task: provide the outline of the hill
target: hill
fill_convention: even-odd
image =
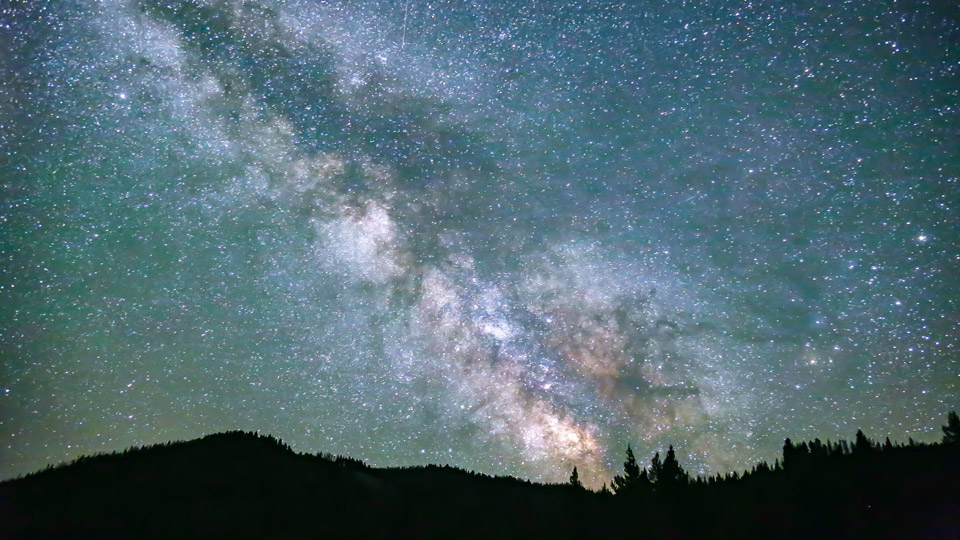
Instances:
[[[297,454],[277,439],[244,432],[229,432],[192,440],[91,457],[0,484],[0,538],[197,538],[202,537],[269,538],[389,537],[394,538],[733,538],[803,538],[848,537],[956,538],[960,532],[960,456],[957,445],[860,445],[807,443],[785,446],[785,467],[761,465],[742,475],[677,482],[648,482],[617,494],[597,493],[569,485],[542,485],[505,477],[491,477],[449,467],[432,466],[400,469],[376,469],[340,456]]]

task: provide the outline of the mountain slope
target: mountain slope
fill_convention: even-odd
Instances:
[[[448,467],[433,466],[401,469],[374,469],[348,458],[297,454],[275,438],[231,431],[194,440],[93,457],[0,484],[0,538],[80,537],[87,538],[310,538],[315,537],[470,538],[637,538],[772,537],[776,538],[877,537],[956,538],[960,531],[960,454],[956,446],[932,445],[844,455],[820,462],[797,460],[786,470],[763,470],[742,479],[641,490],[629,495],[610,496],[564,485],[539,485],[511,478],[495,478]]]

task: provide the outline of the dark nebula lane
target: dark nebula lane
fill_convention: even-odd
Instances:
[[[81,455],[235,429],[271,432],[301,451],[343,453],[378,465],[446,463],[490,473],[562,482],[575,464],[590,487],[610,480],[630,442],[640,458],[673,444],[692,473],[733,470],[778,455],[783,438],[849,438],[860,427],[872,438],[936,440],[944,412],[960,405],[960,212],[960,23],[946,2],[869,3],[512,1],[479,3],[448,1],[37,0],[0,6],[0,241],[0,479]]]

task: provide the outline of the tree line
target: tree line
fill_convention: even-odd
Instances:
[[[658,492],[671,492],[686,486],[711,486],[779,473],[797,473],[814,470],[825,470],[842,463],[865,458],[869,456],[915,448],[923,448],[938,444],[920,443],[909,438],[908,443],[892,443],[888,436],[882,443],[870,439],[859,429],[852,443],[845,440],[822,442],[818,437],[810,442],[793,443],[789,437],[784,442],[782,459],[777,459],[772,466],[763,461],[740,473],[735,471],[724,474],[691,477],[679,463],[672,444],[662,460],[659,451],[655,453],[648,467],[641,468],[633,451],[632,446],[628,444],[622,473],[615,476],[609,486],[605,483],[599,493],[610,495],[634,495]],[[960,454],[960,416],[954,411],[950,411],[946,425],[942,426],[943,436],[939,444],[956,447]],[[574,487],[583,488],[577,468],[574,467],[568,483]]]

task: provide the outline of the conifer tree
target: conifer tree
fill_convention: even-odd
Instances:
[[[569,485],[579,488],[584,488],[579,478],[577,467],[575,466],[571,474],[569,481]]]
[[[942,427],[944,434],[942,442],[945,444],[960,444],[960,417],[955,411],[951,411],[948,415],[948,424]]]
[[[786,438],[784,443],[783,450],[783,458],[782,465],[784,469],[795,466],[796,452],[796,448],[792,442],[790,438]]]
[[[663,472],[663,466],[658,452],[657,451],[651,461],[651,466],[649,469],[648,477],[651,483],[655,484],[659,482]]]
[[[661,466],[657,479],[657,484],[663,486],[673,486],[686,484],[688,480],[687,474],[682,468],[676,458],[674,448],[670,444],[666,457]]]
[[[861,454],[866,453],[872,450],[872,444],[870,440],[865,436],[862,430],[858,429],[855,438],[854,448],[853,449],[854,453],[859,453]]]
[[[642,482],[644,475],[641,475],[640,468],[636,461],[635,456],[629,444],[626,453],[627,458],[624,464],[624,474],[615,476],[612,485],[614,493],[621,493],[629,487],[634,486]]]

